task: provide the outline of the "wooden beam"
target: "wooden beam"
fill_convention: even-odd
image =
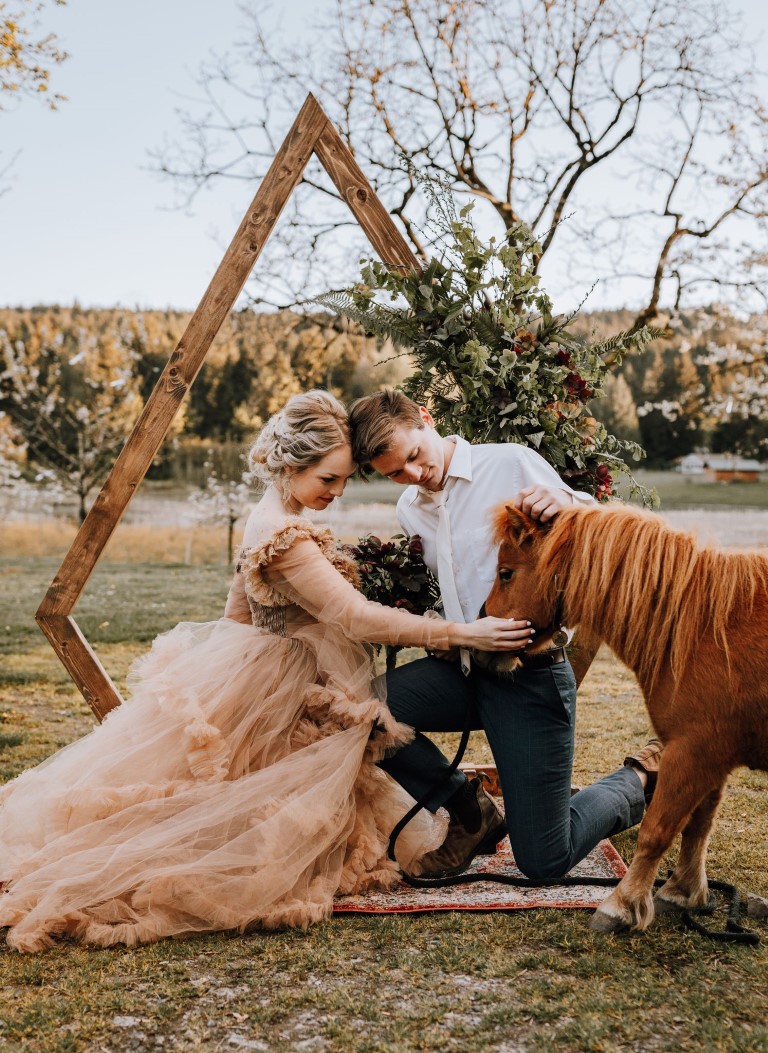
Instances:
[[[351,210],[381,260],[391,268],[408,269],[420,269],[420,264],[355,160],[354,156],[335,128],[328,122],[316,143],[315,152],[335,185]]]
[[[88,580],[98,558],[151,464],[221,325],[237,299],[283,209],[300,178],[327,119],[314,98],[309,96],[273,162],[213,278],[156,384],[133,430],[75,539],[38,611],[38,619],[70,612]]]
[[[65,616],[51,616],[44,619],[38,619],[40,626],[73,680],[100,722],[110,710],[121,704],[122,700],[112,680],[73,619]]]

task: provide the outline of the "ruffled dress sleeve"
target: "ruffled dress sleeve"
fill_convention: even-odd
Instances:
[[[355,641],[420,646],[432,649],[445,649],[453,645],[455,625],[439,619],[426,618],[368,600],[355,588],[359,580],[354,561],[339,550],[331,532],[304,520],[297,520],[276,532],[262,545],[245,550],[239,562],[250,604],[277,608],[290,604],[299,606],[317,621],[336,627],[348,638]]]

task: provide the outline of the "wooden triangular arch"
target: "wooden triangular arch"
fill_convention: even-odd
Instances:
[[[420,265],[341,138],[314,97],[310,93],[274,159],[224,257],[153,390],[133,430],[73,542],[36,613],[36,620],[66,669],[100,721],[123,700],[71,614],[103,550],[149,468],[222,323],[233,306],[313,153],[317,156],[384,264],[399,268],[416,268]],[[570,652],[578,683],[584,677],[599,645],[598,639],[581,634],[578,646]]]
[[[137,422],[37,611],[37,622],[99,720],[122,702],[116,687],[82,633],[71,614],[103,550],[149,468],[222,323],[233,306],[313,153],[317,156],[383,262],[394,267],[419,267],[417,260],[360,169],[350,151],[314,97],[310,93],[281,146],[211,282],[164,369]]]

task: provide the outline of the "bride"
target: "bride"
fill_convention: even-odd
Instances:
[[[9,927],[8,944],[22,951],[40,951],[63,934],[97,946],[132,945],[182,933],[290,925],[304,927],[331,914],[333,895],[391,886],[398,868],[386,858],[388,832],[412,802],[374,761],[410,739],[410,729],[395,723],[378,691],[367,641],[445,649],[456,645],[487,650],[516,650],[526,637],[513,622],[490,618],[466,625],[425,618],[369,602],[356,590],[357,571],[327,530],[312,523],[303,512],[330,506],[354,471],[345,408],[327,392],[315,391],[295,397],[265,426],[249,453],[251,468],[268,485],[248,521],[223,618],[206,623],[182,623],[160,637],[129,674],[130,698],[95,730],[0,789],[0,926]],[[422,814],[403,841],[401,865],[439,845],[444,833],[433,816]]]

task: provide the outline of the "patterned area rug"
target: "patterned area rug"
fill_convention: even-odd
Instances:
[[[365,895],[336,897],[333,913],[390,913],[453,910],[482,911],[545,908],[576,908],[595,909],[611,891],[611,887],[571,886],[550,886],[532,889],[509,886],[491,881],[482,881],[469,884],[436,889],[416,889],[402,882],[388,892],[371,892]],[[604,878],[621,877],[626,873],[626,865],[609,841],[604,840],[571,872],[570,877],[588,876]],[[504,839],[495,855],[478,857],[468,872],[478,874],[492,872],[518,877],[523,876],[514,863],[508,838]]]

